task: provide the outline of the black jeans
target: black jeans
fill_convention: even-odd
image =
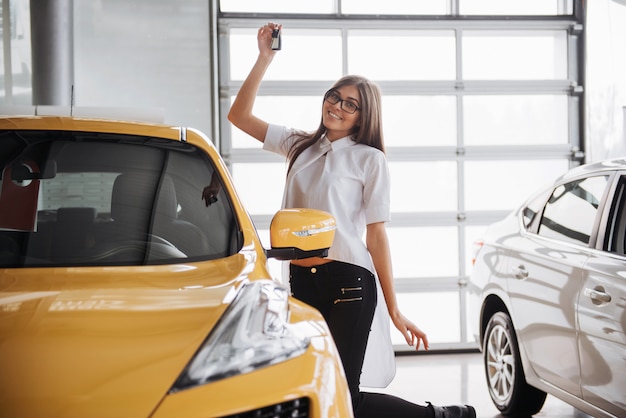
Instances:
[[[352,398],[353,407],[356,418],[433,417],[432,410],[424,406],[417,405],[391,395],[360,391],[360,378],[369,334],[377,301],[376,281],[373,274],[363,267],[341,262],[335,261],[313,267],[302,267],[290,264],[290,283],[293,296],[319,310],[327,323],[339,352]]]

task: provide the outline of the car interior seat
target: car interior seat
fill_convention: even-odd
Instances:
[[[155,235],[168,241],[189,257],[202,255],[208,251],[207,239],[201,230],[193,223],[177,218],[178,205],[174,183],[170,177],[165,176],[159,186],[157,175],[134,172],[129,172],[118,175],[114,182],[111,203],[111,215],[118,234],[134,237],[138,239],[145,239],[146,234]]]
[[[51,253],[52,257],[64,259],[71,258],[78,258],[86,256],[88,252],[95,244],[95,223],[97,215],[97,210],[93,207],[62,207],[57,210],[52,240]]]

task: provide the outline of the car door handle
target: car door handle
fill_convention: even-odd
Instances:
[[[590,298],[595,305],[608,304],[612,299],[610,294],[608,294],[602,286],[597,286],[595,289],[587,288],[584,289],[584,295]]]
[[[522,280],[527,278],[529,274],[524,265],[519,265],[518,267],[514,267],[513,266],[512,271],[515,277]]]

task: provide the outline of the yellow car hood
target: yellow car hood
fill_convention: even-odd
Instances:
[[[235,287],[243,278],[249,264],[241,254],[223,260],[186,265],[123,268],[23,269],[0,270],[0,410],[6,416],[16,417],[51,416],[87,417],[102,416],[148,416],[157,406],[222,314]]]

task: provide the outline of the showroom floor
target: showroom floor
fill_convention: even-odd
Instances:
[[[481,353],[463,353],[455,354],[401,355],[396,357],[397,369],[396,376],[393,382],[385,389],[366,389],[372,391],[376,391],[393,394],[416,403],[423,404],[428,400],[436,405],[469,404],[475,407],[479,418],[492,417],[500,417],[499,412],[492,403],[486,388]],[[543,408],[535,417],[584,418],[589,416],[552,396],[548,395]]]

